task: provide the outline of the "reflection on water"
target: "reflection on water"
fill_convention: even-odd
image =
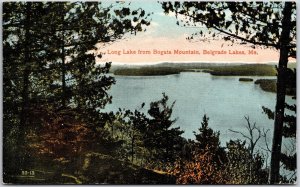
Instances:
[[[210,117],[209,123],[210,127],[220,132],[221,141],[223,146],[230,139],[243,138],[237,134],[231,132],[227,129],[231,129],[247,133],[245,128],[246,122],[243,116],[249,116],[251,122],[255,122],[259,128],[270,129],[268,140],[270,146],[273,133],[273,121],[269,120],[262,110],[262,105],[273,110],[275,106],[276,97],[274,93],[265,92],[252,82],[240,82],[238,78],[250,76],[219,76],[212,76],[206,73],[201,73],[185,72],[177,75],[157,76],[115,76],[117,85],[113,85],[109,93],[113,96],[112,104],[107,105],[106,111],[117,111],[119,107],[133,110],[138,109],[144,101],[149,108],[149,102],[161,99],[163,91],[167,94],[171,101],[177,100],[173,111],[173,119],[178,118],[176,125],[186,132],[183,135],[184,137],[194,139],[193,131],[197,131],[200,125],[203,115],[206,114]],[[254,80],[262,78],[275,78],[273,77],[254,76]],[[296,103],[289,97],[286,98],[289,103]],[[147,112],[147,107],[141,111]],[[264,147],[264,142],[259,143]]]

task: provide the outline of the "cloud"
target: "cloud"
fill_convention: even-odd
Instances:
[[[159,26],[159,23],[157,22],[152,21],[151,23],[150,21],[150,27],[153,27],[154,28]]]
[[[160,13],[155,13],[156,15],[163,16],[175,17],[175,13],[174,12],[170,12],[167,14],[163,12],[158,12]]]
[[[147,31],[142,34],[144,35],[149,35],[153,34],[160,25],[158,22],[152,21],[151,21],[149,26],[145,27],[145,28]]]

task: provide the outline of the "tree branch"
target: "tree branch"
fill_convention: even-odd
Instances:
[[[270,152],[272,151],[270,149],[267,142],[267,137],[266,139],[267,135],[267,134],[270,129],[266,130],[266,132],[263,128],[263,133],[262,137],[264,137],[265,142],[267,150],[266,148],[266,150]]]
[[[245,138],[250,140],[252,139],[241,132],[230,129],[228,130],[234,133],[240,134]]]
[[[218,27],[219,26],[213,25],[209,26],[208,22],[204,20],[202,20],[196,17],[192,16],[188,14],[184,14],[184,16],[191,18],[195,21],[193,22],[199,22],[206,26],[208,28],[212,28],[222,33],[232,37],[236,39],[242,40],[242,41],[250,43],[256,45],[261,45],[271,47],[275,47],[277,50],[280,46],[279,44],[275,44],[264,42],[259,42],[253,41],[243,37],[237,35],[229,32]],[[289,48],[293,48],[297,46],[295,45],[290,45]],[[179,12],[175,10],[175,13],[178,14],[179,14]]]
[[[241,13],[247,16],[248,16],[248,18],[254,21],[255,24],[257,21],[258,21],[262,23],[268,24],[266,26],[265,24],[266,27],[269,23],[270,24],[271,25],[275,25],[271,23],[270,23],[267,22],[262,20],[258,18],[253,18],[252,15],[249,14],[249,13],[242,11],[243,12],[239,12]],[[281,26],[279,22],[277,26],[277,27],[282,28],[282,24]]]

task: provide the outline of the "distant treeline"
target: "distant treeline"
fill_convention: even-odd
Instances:
[[[182,63],[177,64],[175,63],[162,63],[162,64],[142,66],[115,66],[111,72],[116,75],[129,76],[149,76],[162,75],[177,74],[181,72],[206,72],[218,76],[276,76],[276,70],[274,65],[262,64],[232,64],[234,65],[228,64],[215,64],[203,63],[205,64],[199,63],[191,63],[186,64]]]

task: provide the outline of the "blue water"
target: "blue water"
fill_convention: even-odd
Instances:
[[[191,72],[185,72],[176,75],[158,76],[115,76],[116,80],[116,84],[114,84],[109,92],[113,97],[112,104],[107,105],[105,111],[117,111],[119,108],[132,109],[130,110],[139,109],[145,113],[149,108],[149,102],[159,100],[164,92],[169,96],[170,103],[176,101],[173,112],[173,119],[177,119],[174,126],[178,126],[185,131],[183,135],[186,138],[194,139],[193,131],[198,131],[203,115],[207,114],[209,118],[209,126],[216,131],[220,131],[221,144],[224,145],[231,139],[245,139],[240,135],[229,131],[229,129],[242,132],[247,135],[248,132],[245,127],[247,123],[243,116],[249,116],[251,123],[255,122],[257,126],[262,130],[270,129],[267,140],[270,147],[273,133],[273,121],[268,119],[262,110],[262,106],[275,110],[276,95],[262,90],[252,82],[241,82],[238,80],[241,76],[237,77],[233,76],[213,76],[207,73]],[[276,78],[272,77],[255,76],[250,78],[256,79],[269,78]],[[266,146],[262,138],[257,145],[264,147]],[[290,103],[296,103],[289,96],[285,99]],[[143,102],[146,104],[144,109],[140,109]]]

